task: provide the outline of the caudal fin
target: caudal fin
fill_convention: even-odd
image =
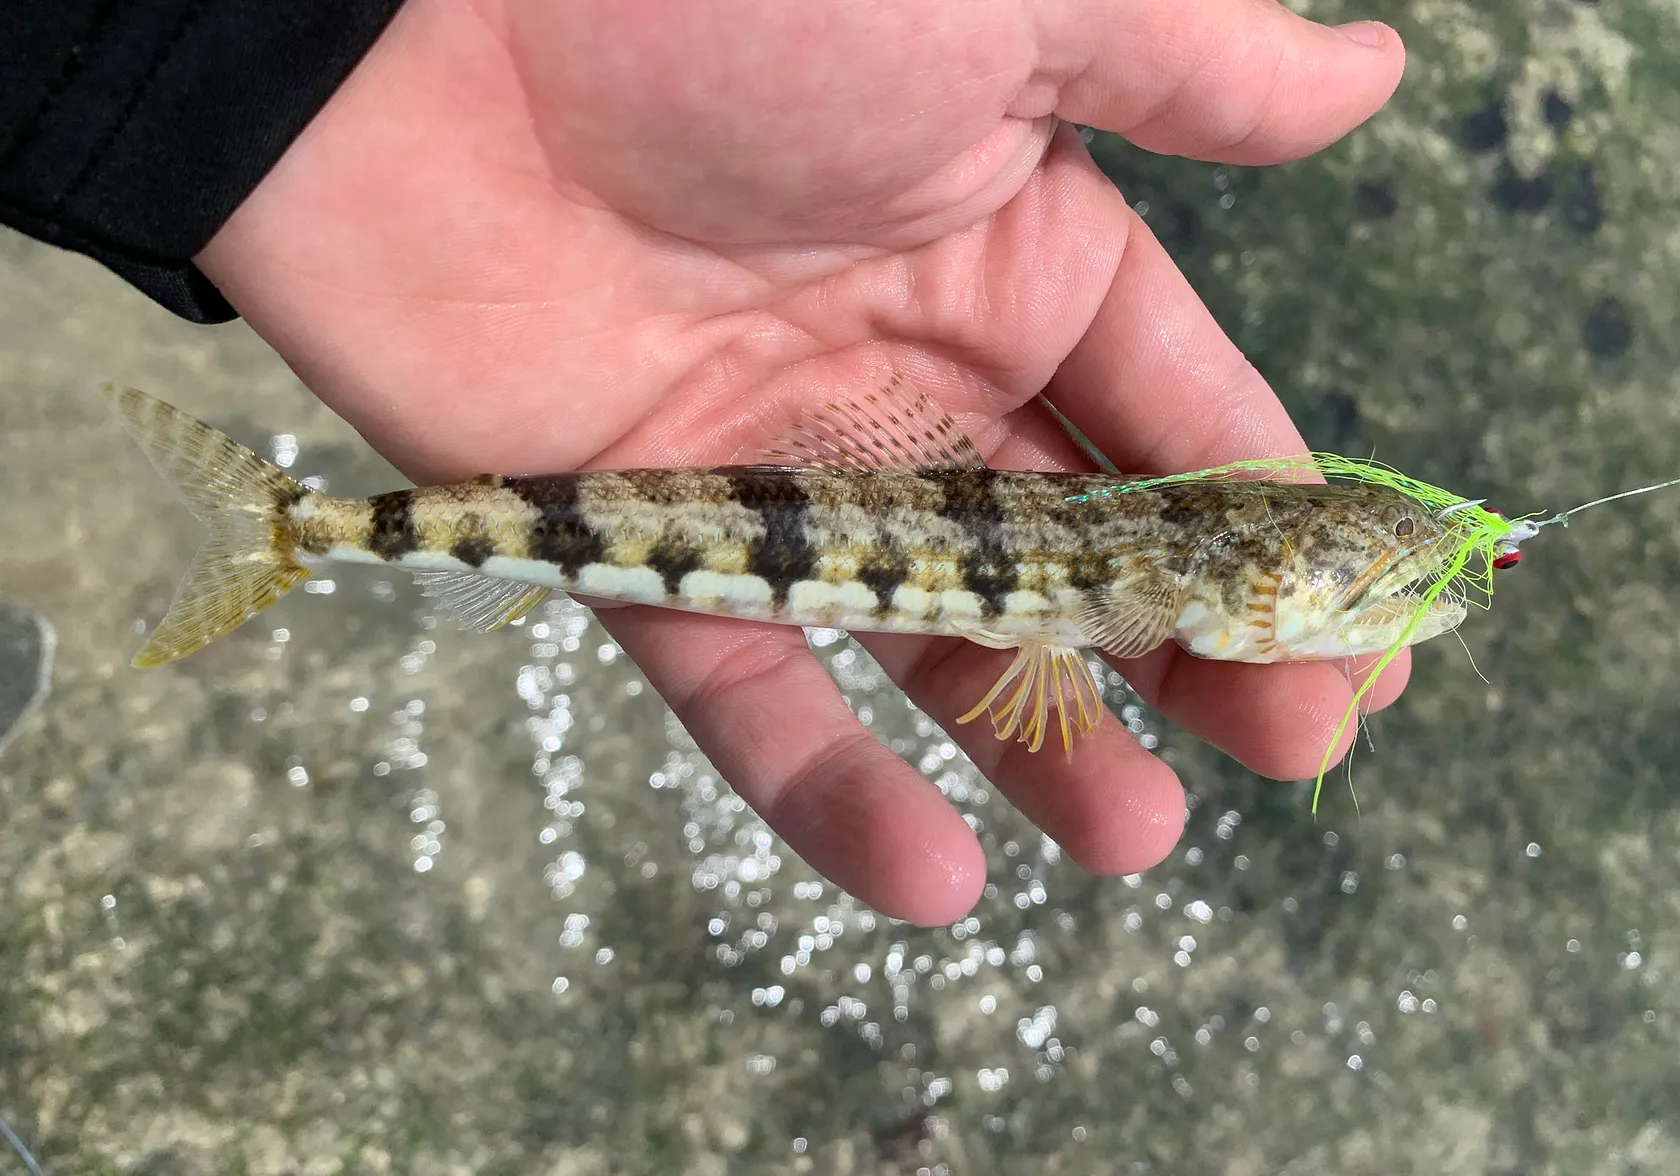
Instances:
[[[137,390],[106,384],[102,389],[117,409],[123,424],[187,508],[206,526],[209,534],[190,565],[167,612],[133,662],[136,667],[158,666],[188,655],[233,630],[307,578],[309,573],[294,557],[287,535],[290,508],[308,492],[307,488],[229,437],[166,403]]]

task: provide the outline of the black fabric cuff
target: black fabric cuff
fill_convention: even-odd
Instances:
[[[236,317],[233,308],[191,262],[360,61],[399,7],[402,0],[0,0],[0,221],[43,241],[89,255],[173,312],[196,322],[220,322]]]

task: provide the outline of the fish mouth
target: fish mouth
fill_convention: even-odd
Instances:
[[[1421,581],[1414,585],[1408,585],[1393,593],[1362,608],[1350,628],[1360,632],[1386,636],[1389,643],[1404,636],[1406,645],[1416,644],[1455,630],[1467,617],[1467,608],[1462,600],[1445,593],[1430,599],[1424,594],[1429,582]],[[1416,624],[1408,635],[1406,630],[1415,620]]]
[[[1457,593],[1437,590],[1443,560],[1426,547],[1400,554],[1380,557],[1348,594],[1347,611],[1353,615],[1347,629],[1384,646],[1404,638],[1404,645],[1416,644],[1455,630],[1467,616],[1467,607]]]
[[[1368,595],[1366,600],[1354,609],[1354,619],[1348,627],[1386,645],[1404,638],[1404,645],[1418,644],[1454,630],[1466,619],[1468,609],[1458,594],[1448,591],[1431,593],[1438,583],[1434,567],[1428,567],[1410,579],[1394,584],[1379,596]]]

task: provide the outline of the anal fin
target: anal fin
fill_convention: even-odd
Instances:
[[[1054,710],[1065,754],[1071,758],[1074,730],[1086,735],[1096,727],[1104,711],[1101,696],[1081,651],[1072,647],[1034,642],[1020,646],[1011,664],[974,708],[957,720],[964,724],[988,713],[998,740],[1018,739],[1034,753],[1041,748],[1050,725],[1050,712]]]
[[[519,581],[492,577],[474,572],[450,571],[416,571],[413,576],[423,595],[434,602],[438,611],[455,619],[462,629],[480,632],[490,632],[521,619],[550,595],[551,589]]]

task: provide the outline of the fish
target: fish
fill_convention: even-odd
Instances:
[[[338,497],[310,488],[206,423],[135,388],[104,387],[124,427],[208,533],[169,607],[133,661],[140,668],[175,662],[234,630],[330,563],[375,564],[410,571],[435,608],[468,629],[488,632],[524,618],[552,592],[763,623],[959,638],[1016,655],[961,723],[988,716],[996,736],[1038,751],[1054,730],[1067,756],[1105,709],[1084,651],[1130,660],[1173,641],[1197,658],[1257,663],[1344,659],[1418,643],[1456,629],[1467,613],[1459,594],[1427,591],[1450,553],[1451,525],[1412,497],[1388,486],[1265,479],[1117,479],[1116,475],[991,469],[944,408],[895,376],[864,396],[814,408],[758,464],[479,476],[460,483],[399,489],[366,498]]]

